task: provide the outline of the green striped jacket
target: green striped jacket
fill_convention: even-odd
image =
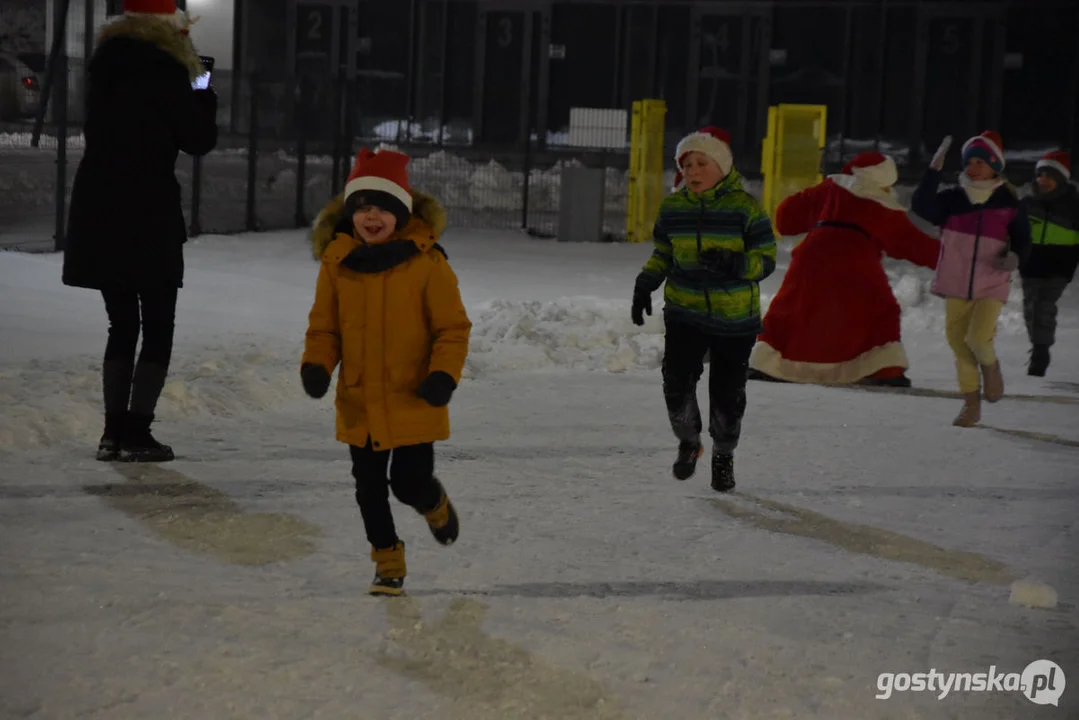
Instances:
[[[685,188],[668,195],[661,204],[653,238],[655,249],[644,266],[642,276],[653,291],[666,280],[664,321],[691,325],[713,335],[746,335],[760,333],[761,315],[759,283],[774,272],[776,261],[776,244],[771,221],[756,199],[745,191],[740,175],[733,169],[716,187],[699,194]],[[698,253],[712,248],[727,249],[741,253],[742,266],[737,278],[719,277],[700,266]]]

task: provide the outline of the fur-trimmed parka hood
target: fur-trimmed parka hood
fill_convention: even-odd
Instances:
[[[412,190],[413,206],[412,219],[405,228],[397,232],[398,237],[412,238],[424,252],[435,244],[447,227],[446,212],[439,202],[432,196],[416,190]],[[314,259],[321,260],[326,250],[340,231],[338,226],[348,220],[342,216],[345,197],[341,194],[330,200],[318,214],[312,226],[310,240]]]
[[[172,57],[183,66],[192,81],[202,74],[203,70],[198,53],[189,35],[177,27],[172,20],[148,16],[133,16],[125,15],[103,27],[98,37],[98,49],[108,41],[118,38],[124,38],[148,42]]]

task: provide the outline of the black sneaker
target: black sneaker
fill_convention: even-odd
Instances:
[[[1048,345],[1034,345],[1031,351],[1028,367],[1028,376],[1044,377],[1050,362],[1050,354]]]
[[[171,447],[157,441],[150,431],[150,425],[153,420],[153,416],[129,415],[127,431],[121,444],[119,459],[124,462],[166,462],[174,460],[174,454]]]
[[[404,577],[390,578],[381,576],[376,572],[375,576],[369,589],[369,594],[373,596],[399,596],[404,595],[403,585],[404,581]]]
[[[697,463],[703,452],[703,446],[698,442],[682,442],[679,446],[677,456],[672,468],[675,478],[681,480],[685,480],[691,477],[695,472]]]
[[[733,461],[733,455],[729,454],[713,454],[711,464],[712,474],[711,485],[712,489],[718,492],[728,492],[734,489],[735,485]]]

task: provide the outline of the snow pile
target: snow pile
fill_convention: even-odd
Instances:
[[[230,417],[267,410],[304,397],[298,377],[298,360],[301,350],[294,347],[272,347],[261,341],[202,348],[197,354],[187,350],[177,350],[158,408],[158,416],[165,420],[188,415],[204,415]],[[37,446],[49,446],[69,441],[96,438],[101,432],[103,420],[100,359],[82,356],[35,362],[0,368],[0,404],[5,408],[0,423],[0,453]]]
[[[9,149],[34,149],[32,145],[33,132],[8,133],[0,133],[0,150]],[[39,141],[39,149],[51,149],[55,150],[58,146],[58,141],[56,136],[43,133]],[[67,149],[85,149],[85,138],[81,132],[77,135],[67,136]]]
[[[473,327],[468,370],[474,376],[490,372],[564,369],[615,372],[658,368],[662,353],[662,321],[658,310],[640,329],[631,323],[629,302],[582,297],[543,302],[494,300],[472,310]]]

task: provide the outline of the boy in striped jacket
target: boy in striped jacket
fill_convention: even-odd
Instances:
[[[749,357],[762,326],[759,283],[775,271],[776,244],[770,219],[756,199],[746,192],[740,176],[733,166],[729,132],[709,126],[684,138],[678,145],[675,158],[679,169],[675,191],[662,201],[654,231],[654,251],[636,280],[631,318],[638,325],[644,324],[644,314],[652,314],[651,294],[666,282],[664,297],[665,348],[662,366],[663,388],[669,419],[679,446],[672,473],[682,481],[693,475],[704,449],[701,440],[702,422],[696,392],[706,354],[710,356],[709,391],[709,429],[713,444],[711,485],[718,493],[735,488],[733,458],[746,406],[746,385]]]

